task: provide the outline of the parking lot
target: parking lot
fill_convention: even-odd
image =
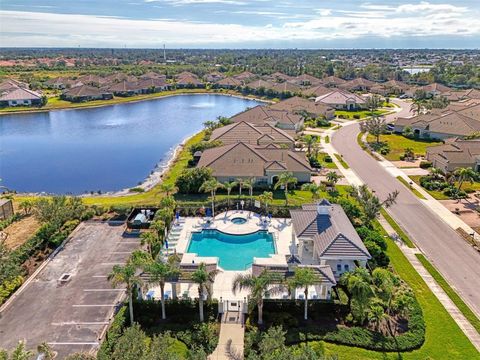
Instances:
[[[33,348],[43,342],[49,343],[58,353],[58,358],[62,359],[70,353],[90,350],[99,346],[99,338],[109,324],[116,306],[124,295],[124,289],[114,289],[108,281],[107,276],[115,264],[124,264],[132,251],[140,245],[139,238],[122,238],[124,226],[111,226],[105,223],[87,222],[79,225],[68,243],[27,285],[0,314],[0,348],[13,348],[21,338],[26,340],[28,347]],[[65,274],[71,274],[70,279],[62,285],[58,280]]]

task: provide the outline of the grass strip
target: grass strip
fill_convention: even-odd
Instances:
[[[395,231],[406,245],[411,248],[415,248],[416,247],[414,244],[407,235],[394,220],[387,212],[384,208],[379,211],[389,224]]]
[[[399,176],[396,177],[396,178],[409,189],[419,198],[423,200],[426,200],[426,198],[416,189],[411,186],[403,177]]]
[[[427,270],[430,274],[445,292],[474,328],[480,333],[480,320],[469,307],[461,298],[456,292],[448,283],[438,271],[428,260],[423,254],[415,254],[418,259]]]
[[[339,154],[335,153],[334,155],[341,164],[345,169],[349,169],[349,168],[348,164],[344,161],[343,157]]]

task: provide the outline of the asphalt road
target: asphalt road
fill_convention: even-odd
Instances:
[[[342,128],[335,133],[332,138],[332,144],[337,152],[341,153],[346,161],[360,179],[370,187],[383,200],[389,193],[395,190],[399,191],[397,202],[389,211],[391,215],[442,274],[453,288],[455,288],[464,301],[469,304],[473,311],[480,317],[480,255],[469,245],[447,224],[440,217],[425,206],[421,202],[415,195],[392,176],[374,159],[360,148],[356,140],[359,132],[359,124],[353,124]],[[397,102],[403,107],[401,112],[390,116],[391,121],[393,117],[409,115],[409,103]]]

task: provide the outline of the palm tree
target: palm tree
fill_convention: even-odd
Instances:
[[[153,260],[145,264],[144,269],[150,276],[149,283],[158,284],[160,288],[161,296],[162,319],[166,319],[165,306],[165,283],[180,273],[179,269],[175,266],[168,262],[155,261]]]
[[[278,179],[275,185],[274,184],[274,189],[277,189],[282,186],[284,187],[285,195],[285,205],[288,205],[288,185],[290,184],[294,185],[296,184],[298,180],[297,178],[293,176],[293,173],[289,172],[282,172],[278,177]]]
[[[258,308],[258,325],[263,325],[263,300],[267,293],[274,295],[281,292],[283,288],[279,284],[279,278],[265,269],[260,275],[256,276],[249,274],[237,274],[233,281],[232,290],[235,295],[237,291],[248,290],[250,293],[250,297],[256,304]]]
[[[310,156],[312,151],[312,149],[318,141],[318,136],[306,135],[302,137],[302,140],[307,147],[307,156]]]
[[[361,324],[365,321],[366,310],[369,304],[370,300],[374,293],[370,283],[371,279],[369,272],[364,268],[357,268],[352,272],[348,272],[342,275],[340,282],[349,295],[349,306],[352,311],[352,302],[355,302],[356,307],[359,311],[356,314],[352,313]]]
[[[24,341],[19,341],[18,345],[17,345],[13,351],[10,356],[10,360],[29,360],[35,354],[31,351],[26,349],[26,342]]]
[[[201,186],[199,190],[205,192],[209,192],[211,193],[212,203],[212,217],[214,217],[215,216],[214,211],[215,198],[216,192],[219,188],[223,187],[223,184],[222,184],[215,179],[209,179],[211,180],[206,180]]]
[[[332,171],[330,171],[330,172],[326,174],[327,181],[328,181],[334,185],[339,181],[339,176],[336,172]]]
[[[246,181],[242,178],[237,178],[237,180],[236,181],[239,187],[239,197],[241,197],[242,193],[242,189],[244,186],[244,182]]]
[[[168,196],[172,193],[176,191],[177,191],[177,189],[175,185],[170,183],[162,183],[160,186],[161,191],[162,191],[166,193],[166,196]]]
[[[380,325],[381,322],[386,316],[384,309],[381,305],[377,304],[375,304],[370,306],[370,309],[368,313],[368,319],[369,321],[374,323],[375,325],[375,330],[378,332]]]
[[[472,168],[457,168],[454,173],[454,175],[457,180],[459,184],[458,186],[458,190],[460,191],[462,186],[465,181],[468,181],[473,184],[473,182],[477,179],[478,175]]]
[[[308,318],[308,288],[318,282],[318,279],[313,269],[304,267],[303,268],[297,267],[294,274],[293,278],[289,279],[289,284],[292,289],[303,288],[304,290],[304,319],[307,320]]]
[[[271,192],[264,191],[259,197],[260,201],[264,203],[265,205],[265,210],[268,215],[268,204],[273,201],[273,193]]]
[[[137,268],[132,262],[128,262],[125,266],[115,265],[113,266],[112,271],[108,276],[108,280],[111,282],[114,287],[120,284],[125,284],[126,288],[126,293],[128,297],[129,304],[130,322],[132,326],[134,322],[133,305],[133,293],[136,287],[142,286],[142,282],[141,278],[137,274]]]
[[[232,190],[236,185],[237,187],[237,182],[233,181],[231,182],[227,182],[223,183],[223,187],[226,189],[227,193],[227,206],[230,207],[230,195]]]
[[[44,342],[37,346],[37,351],[39,355],[43,355],[43,359],[46,360],[50,360],[54,359],[57,354],[46,342]]]
[[[244,187],[248,189],[249,190],[250,204],[252,203],[253,195],[253,191],[254,185],[256,181],[255,177],[244,180]]]
[[[145,232],[140,235],[141,241],[141,245],[147,245],[147,249],[149,254],[153,257],[153,250],[154,246],[158,243],[158,238],[155,233],[151,232]]]
[[[207,292],[207,298],[210,299],[211,297],[211,292],[210,287],[219,271],[218,269],[208,271],[206,265],[202,262],[192,275],[192,281],[198,285],[199,301],[199,310],[200,322],[204,322],[203,303],[205,291]]]
[[[302,190],[311,192],[312,198],[312,199],[316,200],[320,198],[321,197],[321,193],[324,189],[325,188],[321,185],[318,185],[314,183],[308,183],[302,185]]]

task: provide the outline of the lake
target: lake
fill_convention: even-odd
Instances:
[[[146,178],[157,164],[168,161],[174,148],[186,138],[201,130],[205,121],[214,119],[218,116],[231,116],[248,108],[258,105],[257,101],[222,95],[200,94],[202,95],[181,95],[138,102],[86,109],[61,110],[40,113],[0,115],[0,177],[4,186],[19,192],[42,192],[62,194],[68,193],[79,194],[92,191],[115,191],[136,186]]]

